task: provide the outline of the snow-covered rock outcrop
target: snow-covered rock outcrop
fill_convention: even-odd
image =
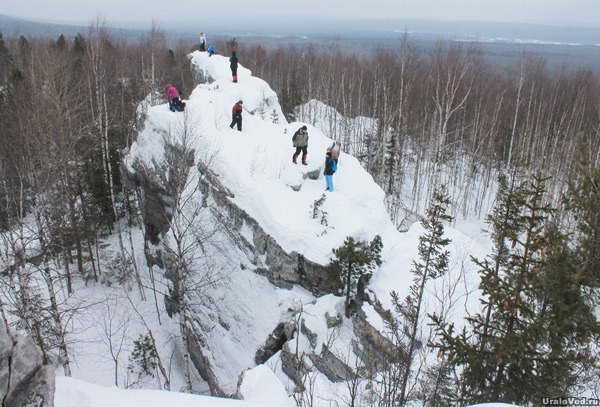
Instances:
[[[177,282],[168,269],[169,255],[173,257],[178,206],[188,205],[183,216],[203,237],[190,260],[198,288],[194,293],[194,315],[188,323],[195,342],[190,356],[214,395],[239,395],[238,377],[246,370],[264,364],[278,376],[289,392],[300,388],[310,367],[318,370],[326,382],[334,384],[349,377],[362,353],[373,355],[386,343],[381,334],[381,319],[371,304],[376,296],[387,307],[391,289],[404,296],[410,284],[410,263],[416,256],[417,235],[422,231],[417,225],[406,234],[400,234],[389,219],[384,204],[384,194],[354,157],[343,153],[334,180],[335,192],[326,192],[322,173],[326,149],[333,140],[309,123],[308,166],[292,164],[292,134],[305,123],[286,123],[276,95],[268,85],[241,66],[238,71],[239,83],[232,83],[227,57],[197,52],[191,54],[191,64],[198,84],[189,97],[185,113],[172,113],[165,104],[148,108],[143,128],[125,159],[126,178],[142,190],[148,264],[161,268],[170,291],[165,303],[177,311]],[[343,318],[343,301],[324,267],[330,261],[332,248],[340,247],[347,236],[370,242],[377,234],[382,237],[384,262],[365,291],[365,304],[354,319]],[[243,132],[230,129],[231,108],[239,99],[244,101]],[[321,197],[325,197],[316,217],[314,205]]]

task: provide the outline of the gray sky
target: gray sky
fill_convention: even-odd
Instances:
[[[494,21],[545,23],[562,25],[591,26],[600,26],[600,0],[240,0],[50,0],[1,0],[0,13],[16,17],[57,22],[73,22],[89,24],[96,16],[103,16],[108,24],[129,21],[164,21],[175,20],[190,21],[196,19],[201,23],[212,17],[222,18],[228,16],[236,18],[245,17],[259,20],[267,15],[288,14],[302,16],[314,16],[352,18],[381,18]]]

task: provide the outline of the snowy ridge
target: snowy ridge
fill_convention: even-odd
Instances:
[[[125,159],[128,170],[134,173],[139,164],[151,168],[163,165],[165,140],[170,144],[184,144],[195,151],[195,158],[206,164],[232,194],[231,201],[250,215],[288,253],[297,252],[313,262],[325,265],[330,261],[332,248],[340,247],[347,236],[369,241],[379,234],[383,240],[382,265],[374,274],[368,290],[386,306],[390,306],[389,292],[394,290],[404,298],[412,281],[412,261],[417,258],[417,243],[423,228],[417,223],[406,233],[399,233],[390,220],[384,204],[384,193],[353,156],[342,152],[337,172],[333,177],[335,192],[325,192],[325,182],[322,174],[326,148],[332,143],[325,122],[317,127],[309,125],[308,166],[292,164],[292,134],[305,123],[286,123],[275,93],[266,83],[244,68],[241,55],[237,83],[232,83],[228,58],[218,55],[209,58],[206,53],[194,52],[191,56],[192,65],[215,81],[198,85],[185,101],[187,105],[185,113],[173,113],[163,104],[148,108],[145,126]],[[343,299],[332,294],[317,298],[299,286],[289,290],[277,288],[252,270],[251,262],[237,250],[224,247],[213,260],[227,272],[206,301],[218,306],[198,309],[197,321],[203,328],[203,345],[221,385],[228,394],[235,394],[240,373],[244,372],[244,380],[239,390],[245,399],[266,404],[241,404],[237,401],[202,398],[200,403],[207,406],[266,405],[295,405],[289,396],[295,386],[282,370],[278,353],[257,367],[253,356],[278,323],[301,316],[306,327],[316,336],[316,346],[302,336],[285,344],[294,352],[314,351],[326,343],[335,354],[345,355],[352,366],[351,353],[354,336],[351,320],[344,319],[337,331],[335,342],[331,343],[331,332],[323,315],[343,315]],[[167,397],[179,397],[168,392],[160,393],[111,389],[106,395],[107,405],[93,398],[103,392],[100,388],[59,377],[56,407],[82,407],[140,405],[147,407],[171,404],[183,406],[192,405],[198,396],[184,395],[168,402]],[[478,255],[486,248],[457,229],[447,228],[447,236],[452,239],[452,261],[462,265],[469,254]],[[322,374],[315,379],[321,401],[317,406],[328,406],[332,395],[343,395],[348,387],[343,383],[332,383]],[[239,100],[244,100],[243,131],[229,129],[232,105]],[[437,310],[440,294],[450,282],[440,281],[433,284],[426,300],[428,312]],[[326,199],[322,209],[326,212],[327,226],[311,216],[311,205],[325,193]],[[363,307],[370,324],[383,330],[382,320],[369,304]],[[462,280],[461,287],[471,288],[477,284],[468,274],[468,265],[466,274],[448,276],[451,281]],[[466,299],[462,298],[456,317],[461,319]],[[242,227],[244,237],[251,242],[252,230]],[[172,353],[177,353],[171,342],[162,346]],[[317,179],[307,178],[309,172],[319,174]],[[266,395],[265,382],[272,391],[270,398]],[[173,329],[175,324],[171,322],[161,329]],[[337,127],[335,138],[340,139],[341,128]],[[144,252],[141,243],[138,253]]]

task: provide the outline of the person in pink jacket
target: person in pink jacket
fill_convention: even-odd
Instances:
[[[180,96],[177,90],[172,84],[168,84],[167,87],[167,99],[169,103],[169,109],[172,111],[180,110],[181,104]]]

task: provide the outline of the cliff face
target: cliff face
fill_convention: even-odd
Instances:
[[[175,253],[163,244],[163,238],[171,227],[176,203],[181,198],[180,193],[190,171],[198,171],[198,194],[205,214],[218,224],[215,228],[223,233],[232,246],[226,251],[243,253],[240,259],[241,267],[264,277],[274,286],[288,290],[296,286],[302,287],[316,297],[333,293],[335,286],[324,266],[306,259],[302,253],[285,251],[275,238],[267,233],[256,220],[234,202],[234,194],[221,182],[219,177],[201,160],[195,161],[194,150],[187,150],[180,145],[164,143],[164,152],[173,159],[155,160],[149,165],[141,160],[134,161],[131,165],[132,170],[124,173],[128,186],[140,190],[142,218],[144,222],[147,265],[158,267],[171,282],[170,295],[165,297],[165,305],[170,315],[177,314],[180,305],[176,301],[183,294],[175,291],[178,286],[177,274],[173,269]],[[212,366],[220,361],[211,352],[218,344],[210,343],[210,338],[205,331],[207,317],[214,317],[215,321],[222,324],[222,318],[204,314],[204,309],[198,309],[198,313],[191,319],[197,321],[189,326],[191,339],[190,357],[199,374],[208,384],[214,396],[231,396],[235,391],[230,380],[220,377]],[[282,344],[274,347],[262,346],[257,350],[249,350],[252,357],[263,348],[268,355],[264,361],[282,349]],[[284,318],[286,325],[294,320],[294,315]],[[269,340],[265,331],[263,343]],[[235,337],[236,333],[229,330],[228,334]],[[287,353],[282,354],[284,361]],[[293,338],[291,334],[285,340]],[[244,371],[240,368],[238,375]]]

